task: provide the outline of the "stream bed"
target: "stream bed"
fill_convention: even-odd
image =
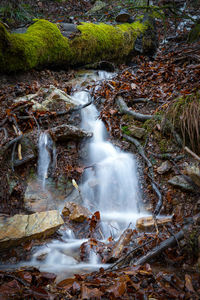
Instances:
[[[94,135],[89,141],[87,147],[88,155],[88,159],[85,164],[93,167],[87,168],[84,172],[82,181],[79,187],[82,203],[79,203],[93,213],[99,210],[101,218],[101,242],[106,243],[110,236],[116,240],[120,237],[123,231],[128,228],[134,228],[137,218],[149,215],[140,209],[141,195],[138,184],[137,173],[137,164],[133,154],[124,152],[112,144],[109,140],[109,136],[103,123],[99,117],[99,112],[93,103],[81,110],[81,128],[90,132]],[[64,225],[59,229],[60,239],[49,242],[41,246],[35,246],[32,250],[33,253],[30,261],[22,262],[16,265],[3,266],[6,268],[17,268],[27,266],[32,266],[37,267],[42,271],[52,272],[58,275],[57,280],[71,276],[75,273],[83,273],[97,270],[101,267],[105,268],[109,265],[102,264],[101,259],[92,247],[89,251],[89,256],[87,261],[82,262],[80,256],[80,248],[83,243],[87,242],[87,239],[77,239],[73,231]],[[56,158],[56,147],[50,136],[47,132],[41,132],[39,137],[38,148],[38,177],[35,181],[31,183],[31,187],[34,191],[36,199],[42,193],[46,200],[46,206],[49,210],[53,207],[62,211],[65,202],[68,201],[68,196],[64,201],[55,196],[57,192],[52,193],[52,189],[47,181],[47,177],[49,166],[54,167]],[[84,82],[88,84],[91,79],[95,84],[99,80],[112,78],[113,74],[101,71],[95,71],[81,76],[81,80],[74,82],[72,97],[76,105],[84,105],[92,100],[89,90],[85,89]],[[52,158],[48,149],[51,149]]]

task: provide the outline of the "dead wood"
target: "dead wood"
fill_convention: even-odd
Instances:
[[[151,115],[147,115],[141,114],[129,109],[128,107],[121,96],[118,96],[116,100],[116,102],[118,105],[121,113],[123,114],[127,114],[131,116],[136,120],[143,122],[146,122],[144,121],[152,119],[155,117]]]
[[[175,234],[171,237],[164,241],[146,254],[141,257],[137,260],[136,261],[132,260],[131,263],[135,265],[142,265],[148,262],[152,259],[159,255],[165,250],[170,247],[172,247],[176,245],[178,241],[184,238],[186,232],[188,232],[190,225],[194,224],[198,219],[200,215],[200,214],[198,214],[194,216],[194,217],[186,219],[186,223],[187,223],[179,232]]]
[[[150,239],[152,240],[148,241],[141,245],[136,246],[136,247],[129,252],[123,257],[117,260],[117,262],[116,262],[112,265],[105,270],[110,270],[117,269],[121,267],[129,265],[130,262],[134,253],[145,246],[153,242],[154,240],[155,239]]]
[[[126,247],[130,242],[131,238],[133,234],[133,231],[130,229],[126,229],[122,234],[119,239],[115,244],[109,257],[107,261],[110,262],[116,261],[119,257],[120,258],[123,252],[125,246]]]
[[[184,150],[187,152],[194,158],[198,161],[200,162],[200,157],[187,147],[184,147]]]

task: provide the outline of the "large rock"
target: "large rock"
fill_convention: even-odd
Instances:
[[[128,129],[130,133],[131,136],[135,137],[140,139],[145,135],[146,131],[144,128],[140,128],[136,126],[132,125],[129,127],[128,128]]]
[[[79,222],[80,223],[87,219],[91,214],[91,212],[86,208],[82,206],[72,202],[67,202],[64,207],[62,212],[63,216],[68,216],[71,221]]]
[[[186,170],[187,175],[189,176],[196,185],[200,187],[200,170],[199,166],[193,165],[192,166],[188,166]]]
[[[188,191],[192,191],[194,190],[193,186],[188,183],[184,178],[182,175],[178,175],[173,177],[167,182],[169,183],[175,187]]]
[[[63,91],[59,89],[52,85],[51,84],[49,88],[42,88],[35,94],[30,94],[16,99],[15,102],[20,102],[29,101],[33,103],[32,110],[35,111],[47,111],[51,112],[59,110],[63,111],[75,106],[78,105],[77,101]],[[44,100],[39,102],[37,100],[39,98]]]
[[[36,213],[29,215],[22,215],[18,214],[12,217],[6,218],[0,218],[0,247],[1,249],[10,247],[18,245],[28,240],[41,238],[45,238],[53,234],[60,226],[64,224],[62,217],[60,215],[59,211],[55,210],[51,210],[53,211],[48,211],[44,212]]]
[[[84,130],[72,125],[71,125],[64,124],[53,128],[51,128],[50,132],[52,136],[53,136],[55,141],[66,141],[72,138],[74,139],[78,139],[86,137],[92,137],[92,133]]]

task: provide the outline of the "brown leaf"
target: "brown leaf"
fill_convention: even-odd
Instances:
[[[100,290],[96,288],[90,289],[84,285],[82,285],[81,298],[82,299],[90,299],[92,298],[97,299],[101,299],[101,297],[103,294]]]
[[[192,283],[191,276],[187,274],[185,276],[185,286],[187,289],[189,291],[193,293],[195,293]]]

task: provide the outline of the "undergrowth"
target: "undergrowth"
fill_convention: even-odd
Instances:
[[[166,114],[167,119],[173,124],[174,128],[182,134],[184,145],[188,143],[193,151],[199,154],[200,152],[200,91],[180,98],[173,103],[169,108]]]

